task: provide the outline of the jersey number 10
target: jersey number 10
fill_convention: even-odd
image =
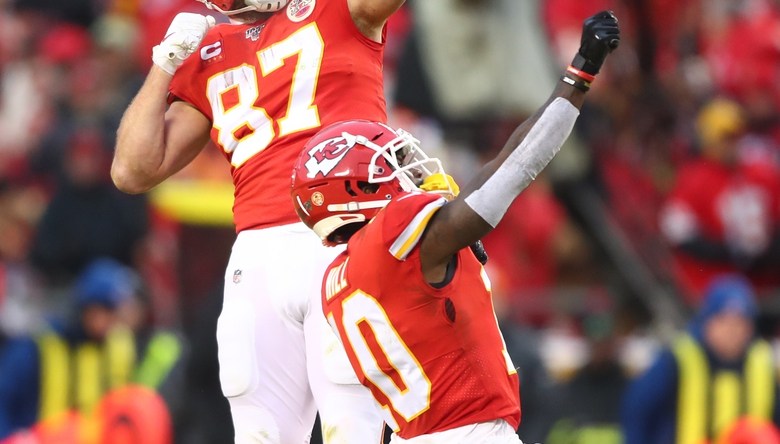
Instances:
[[[342,338],[346,347],[350,349],[360,364],[362,373],[374,388],[382,392],[389,402],[384,408],[390,408],[408,422],[425,412],[430,406],[431,382],[417,359],[400,336],[377,300],[368,294],[359,290],[343,300],[341,305],[343,312],[341,321],[347,338]],[[398,427],[392,416],[386,415],[387,422],[395,431]],[[385,366],[393,370],[388,373],[384,370]],[[330,316],[329,320],[332,324],[334,320]]]

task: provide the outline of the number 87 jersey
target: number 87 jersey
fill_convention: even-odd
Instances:
[[[386,118],[382,68],[384,45],[366,38],[353,23],[346,0],[291,0],[286,8],[270,15],[267,20],[251,24],[220,24],[209,30],[197,51],[187,58],[175,74],[170,89],[169,100],[182,100],[192,105],[212,122],[211,139],[219,147],[230,164],[235,189],[234,216],[237,231],[294,223],[299,221],[289,200],[290,173],[303,144],[323,126],[339,121],[361,118],[384,122]]]
[[[367,386],[384,410],[386,420],[400,437],[405,439],[473,424],[503,419],[516,430],[520,419],[519,382],[496,321],[487,277],[481,265],[467,247],[457,254],[456,268],[447,285],[437,288],[424,281],[416,244],[430,217],[445,202],[436,194],[412,193],[393,200],[367,225],[352,236],[345,251],[330,265],[323,281],[323,309],[329,322],[337,333],[362,384]]]

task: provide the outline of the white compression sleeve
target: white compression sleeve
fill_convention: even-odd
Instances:
[[[465,202],[491,226],[496,227],[512,202],[536,177],[555,156],[570,133],[579,114],[579,110],[566,99],[558,97],[547,107],[520,144],[484,184],[465,198]]]

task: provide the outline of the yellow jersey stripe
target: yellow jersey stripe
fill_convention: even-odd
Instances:
[[[405,260],[408,255],[416,245],[421,237],[431,217],[446,203],[446,199],[442,198],[431,202],[421,209],[401,233],[391,246],[389,251],[397,260]]]

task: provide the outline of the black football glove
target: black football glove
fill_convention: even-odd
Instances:
[[[488,255],[481,240],[478,240],[470,246],[473,253],[482,265],[486,264],[488,260]]]
[[[572,67],[591,75],[596,75],[599,71],[608,54],[619,46],[620,38],[620,32],[616,16],[610,11],[602,11],[590,17],[584,21],[581,39],[581,45],[571,64]]]

